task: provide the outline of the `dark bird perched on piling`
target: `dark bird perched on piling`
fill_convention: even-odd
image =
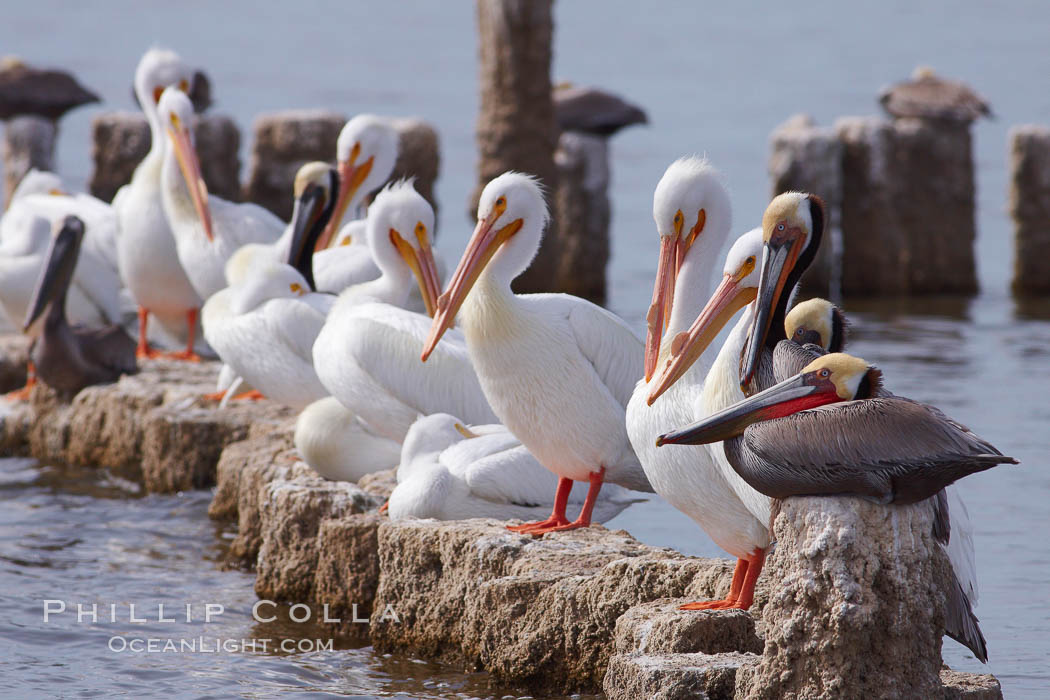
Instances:
[[[885,89],[880,93],[879,101],[884,110],[894,118],[910,117],[927,119],[970,123],[983,116],[993,118],[990,106],[983,98],[962,82],[945,79],[937,76],[931,68],[919,67],[914,72],[911,80],[899,83]]]
[[[0,118],[5,120],[20,115],[35,115],[56,121],[69,110],[90,103],[99,102],[99,96],[84,87],[68,72],[57,70],[39,69],[28,66],[16,57],[6,57],[0,61]]]
[[[629,103],[617,96],[595,88],[575,86],[570,83],[560,83],[554,87],[552,94],[556,119],[559,129],[563,131],[575,131],[601,136],[611,136],[623,128],[636,124],[648,124],[647,114],[639,107]]]
[[[135,343],[119,325],[113,324],[95,328],[69,324],[65,312],[66,295],[74,273],[84,232],[84,224],[78,217],[69,215],[61,223],[61,227],[51,243],[26,316],[23,332],[36,336],[30,355],[39,379],[64,397],[71,397],[87,386],[115,382],[121,375],[136,373]]]

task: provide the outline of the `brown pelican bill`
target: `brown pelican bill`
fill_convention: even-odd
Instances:
[[[317,162],[302,167],[297,175],[295,186],[295,198],[291,223],[292,234],[287,263],[298,270],[308,282],[311,291],[317,291],[313,275],[312,257],[322,235],[326,229],[335,209],[335,198],[333,194],[339,191],[339,177],[335,169],[325,163]]]

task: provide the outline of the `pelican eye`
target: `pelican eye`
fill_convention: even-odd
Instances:
[[[800,327],[795,331],[795,335],[799,337],[803,336],[806,330],[802,327]]]
[[[345,236],[340,243],[341,246],[347,246],[352,244],[352,236],[350,235]]]
[[[300,295],[304,293],[303,287],[298,283],[291,283],[289,287],[291,292]]]
[[[753,266],[754,265],[756,261],[754,256],[749,256],[746,261],[746,264],[749,265]]]
[[[785,230],[785,226],[784,223],[779,223],[777,226],[777,230],[779,231],[783,231]]]
[[[506,201],[505,197],[502,196],[497,199],[495,203],[497,207],[501,207],[506,206]]]
[[[183,93],[188,93],[189,89],[189,84],[187,80],[184,79],[179,82],[179,88]]]
[[[826,368],[825,368],[819,371],[819,377],[826,378],[830,376],[830,370]]]

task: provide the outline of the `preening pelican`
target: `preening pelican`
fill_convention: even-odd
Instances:
[[[604,309],[576,297],[559,294],[514,295],[510,282],[525,270],[537,252],[548,215],[541,190],[533,177],[507,172],[487,184],[480,199],[478,225],[438,307],[430,333],[423,348],[422,359],[426,362],[459,311],[471,359],[490,405],[502,422],[543,465],[560,477],[551,518],[511,529],[538,534],[587,526],[604,480],[637,490],[653,491],[630,445],[625,426],[625,408],[643,367],[643,346],[623,321]],[[569,523],[564,512],[572,481],[589,481],[590,489],[579,518]]]
[[[312,368],[312,345],[335,300],[333,296],[314,292],[311,266],[312,248],[331,216],[338,185],[336,171],[325,163],[314,162],[301,167],[295,180],[294,189],[296,200],[293,216],[290,258],[300,269],[284,263],[260,261],[259,266],[245,273],[239,282],[210,296],[203,309],[203,326],[206,339],[228,366],[255,389],[274,401],[299,409],[328,395]]]
[[[301,457],[318,474],[330,480],[355,482],[367,474],[397,467],[400,460],[401,448],[400,442],[378,435],[334,397],[329,396],[312,403],[303,410],[297,420],[294,441]]]
[[[135,343],[118,324],[100,326],[70,325],[66,315],[66,294],[72,282],[84,232],[83,222],[72,214],[57,225],[61,227],[51,242],[23,327],[25,331],[37,336],[31,351],[31,358],[39,379],[63,396],[71,397],[87,386],[115,381],[122,375],[136,372]]]
[[[225,265],[228,259],[242,246],[252,243],[274,243],[283,233],[286,224],[266,209],[253,203],[234,203],[209,195],[201,173],[190,127],[194,118],[192,104],[185,93],[175,88],[167,88],[161,96],[158,109],[170,145],[165,152],[161,174],[161,189],[164,208],[174,235],[178,257],[198,295],[205,300],[227,286]]]
[[[161,192],[161,172],[167,139],[155,105],[168,85],[187,90],[194,74],[174,52],[152,48],[141,59],[135,74],[135,92],[150,126],[151,146],[149,153],[136,169],[131,182],[119,191],[114,199],[114,208],[118,215],[120,234],[117,241],[120,275],[139,307],[139,340],[137,352],[141,358],[158,355],[151,347],[147,336],[149,314],[155,318],[170,336],[187,338],[185,351],[174,355],[186,360],[196,356],[193,350],[200,299],[179,262],[174,238],[163,207]]]
[[[435,518],[442,521],[474,518],[525,519],[541,518],[552,509],[557,477],[541,465],[502,424],[465,427],[456,417],[446,414],[436,414],[419,418],[410,429],[403,444],[397,474],[398,484],[389,498],[389,515],[392,520],[408,518]],[[593,520],[603,522],[614,517],[632,503],[644,500],[615,485],[607,485],[595,502]],[[569,503],[582,506],[587,492],[580,483],[569,495]]]

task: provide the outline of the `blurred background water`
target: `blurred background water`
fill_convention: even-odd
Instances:
[[[957,669],[995,672],[1009,697],[1045,697],[1050,684],[1050,555],[1043,532],[1050,479],[1044,467],[1050,421],[1050,304],[1010,299],[1011,227],[1004,210],[1007,190],[1007,129],[1014,124],[1050,121],[1050,5],[1040,0],[999,3],[897,0],[864,6],[823,0],[805,5],[745,4],[715,9],[684,0],[643,7],[625,0],[574,0],[556,3],[554,79],[607,88],[647,108],[652,126],[629,130],[613,140],[611,307],[641,332],[655,268],[655,231],[651,216],[652,189],[670,160],[687,153],[706,153],[727,177],[739,232],[757,224],[771,191],[766,170],[769,131],[794,113],[807,112],[826,125],[839,116],[875,113],[878,89],[908,76],[919,63],[969,83],[989,100],[999,119],[975,125],[981,294],[972,300],[846,301],[855,329],[851,350],[884,368],[890,389],[939,406],[1024,464],[985,472],[960,483],[974,521],[981,590],[979,613],[992,658],[985,668],[958,645],[945,641],[945,659]],[[441,133],[439,249],[454,263],[471,231],[465,204],[475,181],[474,127],[477,110],[476,36],[473,2],[301,3],[264,6],[257,3],[69,3],[44,0],[6,8],[0,22],[0,53],[17,54],[30,63],[70,69],[106,102],[74,112],[62,121],[57,166],[73,189],[83,188],[90,173],[90,121],[100,110],[135,109],[129,89],[137,58],[151,45],[169,46],[210,73],[217,102],[213,109],[233,116],[241,128],[245,163],[253,117],[262,111],[314,107],[424,117]],[[205,518],[208,494],[140,498],[132,486],[103,476],[4,461],[0,473],[5,502],[0,520],[0,664],[4,684],[28,694],[45,689],[45,680],[62,679],[67,694],[164,692],[175,697],[235,693],[257,696],[277,691],[456,697],[492,694],[486,679],[427,664],[375,657],[367,649],[291,655],[183,655],[162,660],[116,656],[104,648],[109,631],[43,628],[39,600],[49,597],[155,601],[217,598],[240,613],[225,632],[240,637],[250,629],[251,576],[218,570],[213,560],[224,539]],[[646,542],[715,557],[723,555],[692,522],[657,499],[630,509],[608,525],[627,529]]]

